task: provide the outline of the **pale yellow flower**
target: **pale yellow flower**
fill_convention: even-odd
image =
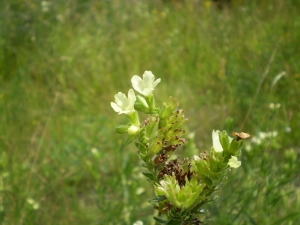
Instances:
[[[134,75],[131,80],[133,88],[142,95],[147,96],[151,95],[154,89],[161,80],[160,78],[156,80],[155,81],[155,77],[151,71],[145,71],[143,75],[143,79],[137,75]]]
[[[238,161],[237,157],[233,156],[229,159],[228,165],[233,168],[236,168],[240,167],[241,163],[241,161]]]

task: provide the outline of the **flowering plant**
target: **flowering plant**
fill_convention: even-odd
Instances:
[[[161,79],[156,80],[152,72],[146,71],[143,75],[143,79],[136,75],[133,76],[131,80],[133,88],[142,95],[135,96],[134,92],[131,88],[128,93],[128,98],[121,92],[115,95],[115,102],[111,103],[112,108],[120,114],[125,114],[129,119],[129,123],[125,125],[121,125],[116,128],[118,133],[127,133],[128,137],[126,145],[134,141],[141,159],[146,170],[143,173],[154,186],[156,197],[151,200],[160,217],[153,217],[158,223],[167,225],[176,224],[188,225],[205,223],[208,220],[201,220],[200,216],[204,212],[203,208],[206,203],[210,201],[212,194],[218,190],[231,168],[238,168],[241,164],[237,157],[241,154],[241,150],[244,139],[250,136],[246,133],[239,133],[233,132],[233,137],[228,136],[226,131],[212,131],[212,138],[213,145],[211,149],[202,152],[198,155],[194,155],[191,159],[185,158],[181,161],[179,158],[171,159],[172,154],[181,146],[186,144],[187,140],[182,136],[186,133],[183,128],[187,120],[182,109],[178,109],[179,105],[178,101],[172,97],[160,107],[156,107],[153,92]],[[138,112],[143,112],[149,115],[147,119],[140,123]]]

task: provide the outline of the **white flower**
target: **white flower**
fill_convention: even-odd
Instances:
[[[279,109],[281,106],[281,104],[279,103],[271,103],[270,102],[269,107],[271,110]]]
[[[136,189],[136,194],[139,195],[145,192],[145,189],[141,187],[140,187]]]
[[[155,81],[154,82],[155,78],[151,71],[145,71],[143,75],[143,81],[140,76],[134,75],[131,80],[133,88],[138,92],[145,96],[149,96],[153,91],[154,89],[161,80],[160,78]]]
[[[261,138],[253,136],[255,137],[252,138],[252,142],[258,145],[260,145],[262,142]]]
[[[143,225],[143,222],[139,220],[135,222],[134,221],[133,225]]]
[[[129,135],[136,135],[138,132],[139,131],[139,127],[138,127],[134,125],[133,125],[129,127],[128,130],[127,129]]]
[[[241,165],[241,161],[239,161],[238,162],[237,157],[233,156],[229,159],[228,165],[233,168],[237,168]]]
[[[91,149],[91,152],[93,156],[98,157],[100,156],[99,150],[98,149],[94,147],[94,148]]]
[[[268,136],[269,134],[269,137],[273,137],[273,138],[277,136],[278,134],[278,132],[276,131],[271,131],[273,132],[269,132]]]
[[[44,12],[48,12],[50,7],[52,4],[51,2],[46,1],[42,1],[41,3],[42,11]]]
[[[37,202],[33,199],[32,198],[28,198],[27,201],[28,204],[31,205],[34,210],[40,209],[39,208],[40,206],[38,202]]]
[[[268,137],[268,133],[264,132],[259,132],[259,134],[258,135],[261,140],[266,139],[264,138]]]
[[[194,161],[196,161],[200,160],[200,157],[196,155],[193,156]]]
[[[245,146],[245,150],[249,152],[249,150],[250,152],[252,148],[250,144],[248,142]]]
[[[285,126],[285,131],[286,133],[290,133],[292,131],[291,127],[287,126],[286,128]]]
[[[213,143],[213,147],[216,152],[222,152],[223,150],[223,148],[220,142],[219,137],[219,132],[220,132],[219,130],[215,131],[213,129],[212,135]]]
[[[128,92],[128,99],[124,93],[120,92],[114,96],[115,98],[115,102],[111,102],[111,107],[115,110],[113,111],[118,112],[118,114],[129,114],[135,111],[134,106],[135,100],[136,102],[136,97],[133,90],[131,88]]]

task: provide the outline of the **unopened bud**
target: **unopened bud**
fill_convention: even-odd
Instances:
[[[115,129],[117,133],[122,134],[127,133],[129,128],[129,126],[127,125],[120,125],[115,128]]]
[[[145,98],[139,95],[135,97],[137,97],[136,103],[135,101],[134,108],[138,111],[139,111],[143,112],[147,114],[150,113],[149,106]]]
[[[139,131],[139,127],[138,127],[134,125],[130,126],[127,130],[129,135],[136,135]]]

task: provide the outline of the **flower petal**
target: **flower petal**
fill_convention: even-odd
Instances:
[[[153,90],[157,85],[157,84],[161,82],[161,79],[159,77],[157,80],[153,82]]]
[[[143,80],[138,75],[134,75],[131,79],[132,85],[135,90],[140,93],[143,94],[144,84]]]
[[[215,131],[213,129],[212,135],[213,143],[213,147],[216,152],[222,152],[223,150],[223,148],[220,142],[219,137],[219,132],[220,132],[219,130]]]
[[[241,165],[241,161],[239,161],[238,162],[237,157],[233,156],[229,159],[228,165],[233,168],[237,168]]]
[[[134,93],[133,89],[130,89],[128,92],[128,100],[131,105],[135,103],[136,99],[135,93]]]
[[[148,88],[144,89],[142,94],[146,96],[150,95],[152,93],[154,89],[152,88]]]
[[[153,82],[155,78],[152,72],[150,71],[145,71],[143,75],[143,80],[145,89],[153,89]]]
[[[114,110],[116,112],[120,112],[121,110],[121,109],[116,103],[112,102],[111,101],[111,106]]]
[[[126,95],[124,93],[120,92],[117,92],[119,93],[114,96],[115,98],[115,100],[116,104],[120,106],[121,108],[124,104],[125,106],[127,102],[128,101]]]

